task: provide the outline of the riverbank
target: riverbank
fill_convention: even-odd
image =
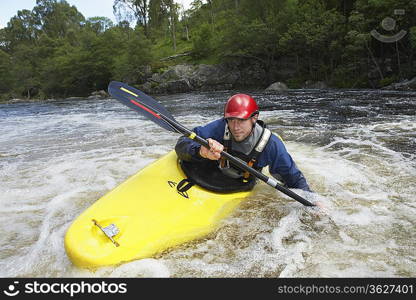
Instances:
[[[33,97],[35,98],[20,98],[4,99],[0,99],[0,104],[14,103],[27,102],[33,102],[50,101],[63,100],[67,101],[76,100],[81,100],[106,99],[110,98],[109,94],[105,91],[103,90],[99,90],[101,91],[96,91],[85,97],[76,97],[74,96],[66,98],[49,99],[39,98]]]
[[[248,63],[244,60],[234,60],[231,62],[227,62],[216,64],[201,64],[197,65],[189,64],[181,64],[173,65],[159,72],[152,72],[151,66],[146,66],[138,68],[136,76],[130,79],[131,82],[126,82],[151,95],[175,94],[180,93],[206,91],[241,90],[274,91],[286,91],[292,89],[341,89],[324,81],[304,80],[294,79],[296,71],[294,67],[286,59],[279,62],[270,70],[266,71],[260,63]],[[406,91],[416,91],[416,77],[405,80],[382,87],[377,88],[383,90]],[[96,99],[104,99],[109,98],[108,93],[103,90],[93,92],[89,95],[84,97],[68,97],[63,100]],[[34,97],[29,99],[25,98],[0,99],[0,103],[32,102],[48,100]]]
[[[287,60],[278,61],[274,67],[266,69],[262,64],[254,62],[249,63],[245,60],[233,60],[235,61],[209,65],[203,64],[196,65],[188,64],[179,64],[171,66],[162,72],[158,73],[152,73],[150,67],[146,69],[142,69],[141,78],[138,88],[149,94],[166,94],[183,93],[197,91],[212,91],[236,89],[248,89],[280,91],[291,89],[325,89],[330,88],[339,89],[340,87],[321,80],[317,81],[310,79],[300,79],[296,72],[296,68],[293,63]],[[416,76],[412,79],[407,79],[396,83],[392,83],[386,86],[366,87],[365,88],[407,91],[416,90]]]

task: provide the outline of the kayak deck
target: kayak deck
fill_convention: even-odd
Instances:
[[[117,187],[102,197],[80,215],[70,226],[65,237],[65,248],[68,256],[76,266],[91,268],[116,264],[142,258],[150,257],[176,245],[204,236],[215,229],[219,221],[231,213],[241,201],[250,195],[251,191],[223,194],[212,192],[195,185],[185,192],[178,192],[177,185],[186,177],[181,169],[175,152],[171,151],[163,157],[144,168]]]

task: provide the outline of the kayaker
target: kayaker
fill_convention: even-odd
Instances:
[[[235,168],[227,161],[221,157],[220,153],[225,150],[236,157],[240,158],[255,169],[260,170],[264,167],[269,166],[269,170],[271,175],[283,183],[287,188],[296,188],[311,192],[311,190],[303,174],[298,168],[290,155],[287,151],[283,142],[279,136],[271,133],[266,127],[263,121],[259,120],[259,109],[257,103],[251,96],[244,94],[236,94],[229,98],[224,108],[224,117],[214,121],[204,126],[199,126],[193,129],[195,133],[209,142],[210,147],[209,149],[184,136],[180,137],[176,145],[175,149],[178,156],[181,160],[195,164],[199,164],[208,161],[215,162],[222,173],[229,177],[249,183],[250,181],[255,180],[254,176]]]

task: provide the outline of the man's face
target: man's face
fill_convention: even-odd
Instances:
[[[255,116],[248,119],[228,118],[227,121],[229,129],[234,138],[235,141],[240,142],[242,141],[250,135],[253,128],[253,126],[256,122],[257,118],[257,116]]]

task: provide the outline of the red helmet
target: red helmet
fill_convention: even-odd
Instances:
[[[255,100],[251,96],[244,94],[236,94],[229,98],[225,106],[224,111],[224,118],[232,118],[247,119],[251,117],[258,112],[258,106]]]

